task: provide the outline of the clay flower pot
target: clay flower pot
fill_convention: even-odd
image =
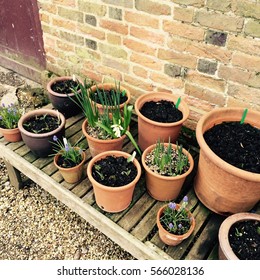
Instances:
[[[141,149],[141,150],[145,150],[149,146],[156,143],[159,138],[163,142],[167,142],[170,137],[172,143],[175,143],[179,135],[181,128],[183,124],[187,119],[189,115],[189,109],[187,104],[182,100],[178,108],[182,113],[183,117],[180,121],[169,123],[163,123],[154,121],[149,119],[141,114],[140,110],[145,103],[151,101],[158,101],[165,100],[173,102],[176,104],[178,98],[172,94],[163,92],[153,92],[141,95],[135,102],[135,110],[138,116],[138,143]]]
[[[94,179],[92,175],[92,169],[95,163],[96,162],[108,156],[113,156],[117,157],[122,156],[126,158],[130,157],[131,155],[127,153],[120,151],[108,151],[99,154],[92,158],[88,165],[87,170],[87,174],[89,179],[93,186],[96,202],[99,207],[103,210],[108,212],[115,213],[120,212],[126,209],[130,204],[132,200],[134,190],[137,183],[140,178],[141,174],[141,167],[139,163],[135,158],[132,163],[134,164],[137,170],[137,174],[133,181],[125,185],[117,187],[106,186],[101,184]]]
[[[215,109],[203,116],[199,121],[196,128],[196,136],[200,147],[200,151],[197,175],[195,179],[195,192],[199,199],[206,207],[215,212],[222,215],[227,215],[240,212],[246,212],[253,208],[260,198],[260,174],[250,172],[237,168],[226,162],[216,155],[210,148],[205,141],[203,134],[209,129],[215,125],[227,121],[240,121],[244,110],[243,108],[222,108],[218,109]],[[245,122],[250,124],[260,129],[260,113],[249,109]]]
[[[148,192],[150,196],[157,200],[162,201],[168,201],[173,200],[178,197],[179,194],[187,176],[190,174],[193,169],[194,165],[193,159],[191,155],[187,150],[183,149],[183,153],[188,156],[188,160],[190,165],[188,171],[181,175],[173,176],[165,176],[158,174],[154,172],[149,168],[145,162],[145,159],[148,153],[149,153],[155,148],[156,144],[153,144],[145,149],[142,155],[142,164],[145,170],[146,186]],[[172,144],[173,149],[177,149],[177,145]],[[168,143],[164,143],[165,146],[168,146]]]
[[[124,135],[118,138],[114,139],[110,139],[104,140],[93,137],[87,133],[87,127],[88,123],[87,118],[82,124],[82,130],[87,140],[90,151],[91,156],[93,157],[103,152],[113,150],[118,150],[118,151],[122,150],[123,142],[126,136],[127,135]]]
[[[191,219],[191,225],[189,229],[185,234],[179,235],[168,232],[162,225],[160,221],[160,219],[164,210],[167,206],[168,205],[164,205],[158,210],[156,220],[159,231],[159,236],[162,241],[166,244],[170,246],[176,246],[186,239],[193,233],[195,226],[195,220],[191,212],[188,212],[188,214]],[[176,206],[177,210],[180,206],[178,203]]]
[[[75,99],[75,95],[73,92],[69,93],[61,93],[55,92],[52,88],[53,85],[58,82],[72,80],[72,77],[68,76],[63,76],[61,77],[57,77],[50,80],[47,85],[47,89],[49,98],[54,108],[61,112],[66,118],[76,115],[81,112],[81,108],[71,99]]]
[[[1,132],[5,140],[5,141],[12,142],[17,142],[22,140],[21,134],[19,128],[10,129],[0,128],[0,132]]]
[[[53,152],[52,145],[53,136],[56,135],[60,140],[65,134],[65,125],[66,121],[64,116],[59,112],[55,110],[47,109],[41,108],[43,109],[38,109],[30,111],[24,114],[20,119],[18,123],[18,127],[21,133],[22,138],[25,143],[34,154],[39,157],[46,157]],[[49,115],[60,118],[60,123],[59,127],[49,132],[37,134],[38,133],[33,133],[28,131],[24,128],[23,124],[31,118],[35,116],[42,116],[45,115]]]
[[[111,83],[99,83],[101,84],[94,85],[90,88],[90,92],[95,92],[97,91],[97,87],[101,92],[102,90],[109,91],[112,89],[115,89],[115,84]],[[122,110],[123,110],[125,104],[128,104],[130,102],[131,96],[130,91],[120,85],[120,92],[125,91],[126,95],[127,98],[125,102],[119,105],[121,111]],[[101,104],[97,103],[97,107],[100,113],[104,112],[103,111],[103,106]],[[111,110],[111,106],[108,106],[109,110]]]
[[[219,229],[218,237],[219,241],[219,252],[218,250],[220,260],[239,260],[239,259],[232,249],[230,245],[229,238],[229,233],[230,229],[235,223],[243,221],[251,220],[255,220],[260,221],[260,215],[257,214],[244,212],[245,213],[240,213],[234,214],[225,219],[222,223]]]
[[[84,163],[86,159],[86,155],[84,151],[82,151],[82,160],[79,164],[74,167],[69,168],[65,168],[58,165],[58,160],[61,155],[60,154],[56,154],[54,157],[54,164],[59,170],[61,174],[65,181],[72,184],[72,183],[76,183],[79,182],[82,176],[83,172]],[[80,149],[76,147],[74,147],[77,149]]]

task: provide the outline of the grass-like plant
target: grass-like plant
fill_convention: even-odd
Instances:
[[[163,175],[171,176],[175,176],[183,174],[185,169],[189,164],[188,157],[183,153],[183,149],[182,145],[177,145],[177,149],[175,150],[173,149],[169,139],[168,145],[166,146],[158,140],[154,149],[152,153],[153,153],[152,160],[152,164],[158,168],[158,172]]]
[[[141,152],[137,144],[132,135],[128,129],[129,125],[130,125],[133,107],[132,105],[124,105],[123,112],[121,112],[120,105],[116,100],[121,97],[114,96],[114,105],[111,107],[111,103],[107,104],[105,95],[103,95],[101,91],[98,92],[100,101],[101,100],[103,111],[102,113],[98,110],[97,103],[91,99],[89,89],[92,83],[87,83],[85,79],[84,84],[79,83],[80,91],[78,91],[78,87],[72,89],[75,95],[75,99],[72,99],[81,109],[88,121],[88,125],[94,128],[97,127],[101,129],[101,134],[100,138],[105,139],[108,137],[114,138],[118,138],[125,134],[127,135],[133,144],[137,151],[141,154]],[[116,90],[115,94],[119,92],[120,94],[120,90]]]
[[[6,106],[7,105],[3,104],[2,105],[0,108],[0,127],[4,128],[5,129],[13,129],[18,127],[18,122],[20,118],[24,112],[17,104],[10,104]]]

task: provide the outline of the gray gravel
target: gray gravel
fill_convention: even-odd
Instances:
[[[30,181],[24,188],[18,191],[10,184],[5,166],[0,155],[0,259],[17,260],[28,260],[32,259],[43,260],[52,260],[91,259],[100,260],[109,259],[124,260],[135,259],[129,254],[99,231],[89,224],[79,216],[36,184]],[[23,77],[0,67],[0,96],[2,100],[6,100],[14,102],[16,97],[16,89],[18,85],[30,82]]]

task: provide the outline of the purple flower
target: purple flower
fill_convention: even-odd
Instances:
[[[173,228],[173,224],[171,223],[170,222],[168,226],[170,230],[171,229]]]
[[[56,141],[54,142],[58,141],[58,139],[56,135],[53,136],[53,141]]]
[[[172,202],[171,201],[168,205],[169,208],[173,210],[176,209],[176,203]]]
[[[181,229],[183,227],[182,224],[178,224],[178,228]]]
[[[183,201],[183,202],[187,203],[185,202],[188,202],[188,197],[186,196],[184,196]]]
[[[67,153],[70,149],[68,144],[66,144],[65,146],[65,150]]]

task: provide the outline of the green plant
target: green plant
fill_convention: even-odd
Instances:
[[[184,196],[182,203],[178,205],[174,202],[170,202],[164,209],[161,217],[160,218],[160,222],[164,229],[171,233],[179,235],[185,234],[189,229],[191,225],[191,219],[192,219],[189,215],[189,210],[187,210],[188,201],[188,197]]]
[[[128,129],[129,125],[130,125],[133,107],[132,105],[124,105],[123,112],[122,114],[120,107],[120,104],[116,101],[117,97],[114,98],[115,103],[112,107],[107,104],[104,97],[99,91],[101,103],[103,108],[102,114],[98,109],[97,103],[90,98],[89,91],[91,84],[86,82],[86,79],[83,85],[79,83],[80,89],[78,92],[78,88],[72,88],[76,99],[74,100],[72,99],[82,110],[84,114],[88,121],[88,125],[93,128],[100,128],[99,137],[100,139],[113,138],[118,138],[125,134],[127,135],[140,155],[141,152],[138,146],[133,137]]]
[[[13,103],[7,106],[3,103],[1,107],[0,108],[0,127],[7,129],[13,129],[18,127],[18,122],[20,118],[24,112],[17,104],[13,104]]]
[[[51,142],[53,145],[53,150],[54,152],[62,157],[62,162],[63,166],[61,167],[70,167],[78,165],[82,160],[82,155],[83,151],[82,150],[78,145],[78,144],[81,139],[79,139],[73,146],[64,136],[63,141],[63,142],[59,140],[57,136],[55,134],[53,137],[53,142]]]
[[[189,165],[188,157],[183,153],[183,149],[182,145],[177,145],[177,150],[173,149],[169,139],[168,145],[167,146],[162,143],[158,140],[154,149],[151,153],[152,163],[161,175],[171,176],[175,176],[183,174]]]

